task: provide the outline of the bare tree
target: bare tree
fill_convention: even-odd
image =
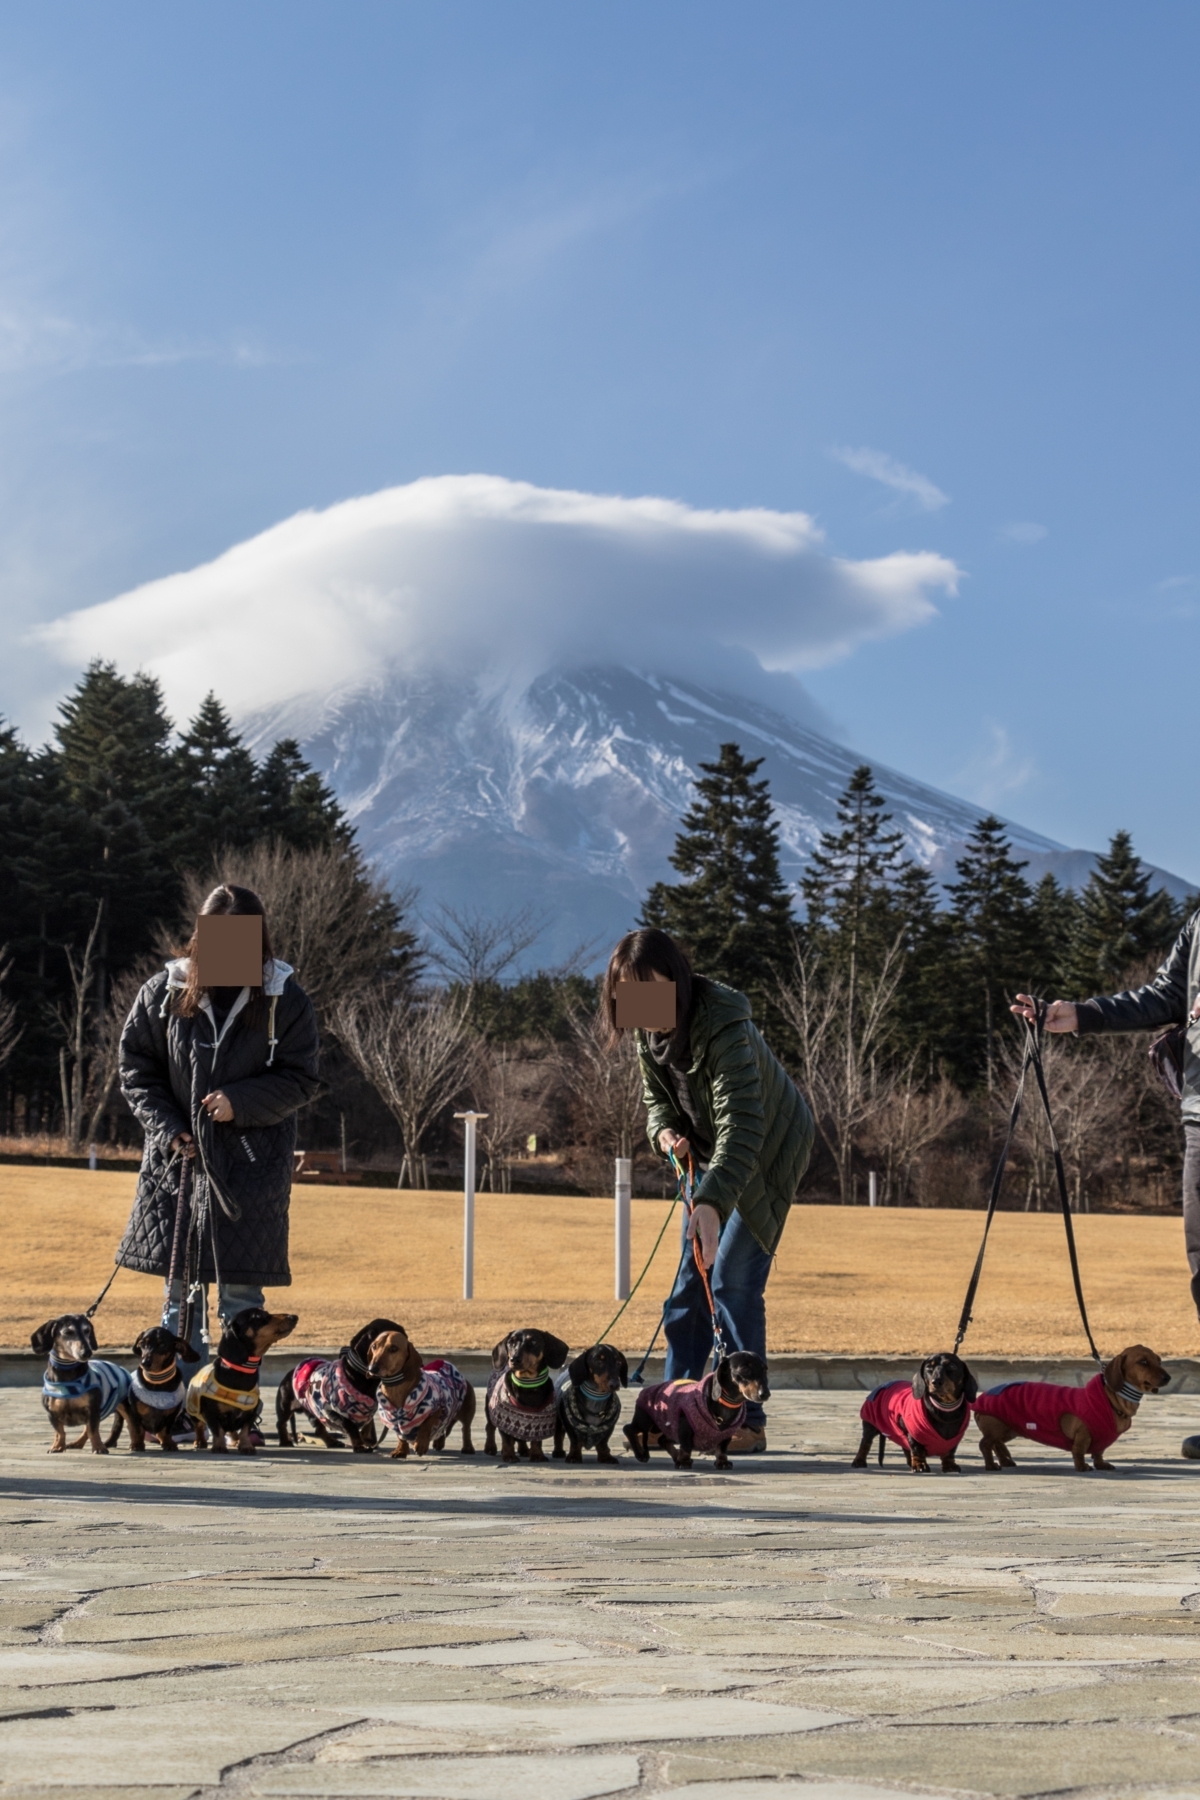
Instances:
[[[478,1120],[477,1133],[484,1156],[484,1185],[494,1191],[511,1191],[511,1172],[507,1161],[530,1135],[544,1129],[549,1093],[556,1071],[546,1046],[496,1045],[480,1042],[476,1047],[470,1080],[474,1105],[488,1117]]]
[[[78,958],[72,945],[62,946],[68,964],[72,993],[70,1006],[57,1006],[55,1017],[64,1041],[60,1047],[59,1061],[64,1133],[71,1148],[77,1148],[83,1140],[84,1112],[92,1053],[90,1022],[94,980],[97,963],[96,947],[103,917],[104,904],[101,900],[82,953]]]
[[[393,896],[381,882],[364,878],[335,847],[301,850],[273,841],[221,852],[207,873],[190,872],[184,882],[184,918],[191,921],[213,884],[228,882],[252,888],[263,901],[276,952],[296,968],[298,977],[323,1020],[330,1023],[340,1000],[375,980],[390,960],[394,937],[389,921],[393,904],[402,913],[411,909],[416,893],[410,889]]]
[[[798,952],[792,981],[780,985],[776,1002],[794,1033],[798,1047],[802,1083],[814,1112],[818,1129],[836,1164],[842,1205],[854,1202],[854,1153],[856,1144],[888,1104],[892,1082],[885,1062],[890,1018],[903,966],[903,950],[899,937],[887,954],[878,975],[868,979],[857,976],[853,1012],[847,976],[822,969],[819,957],[807,961]]]
[[[914,1078],[913,1062],[897,1072],[881,1078],[877,1088],[877,1107],[861,1128],[860,1143],[865,1153],[877,1161],[881,1178],[881,1204],[902,1204],[909,1191],[921,1157],[967,1116],[970,1102],[945,1075],[931,1087],[922,1087]]]
[[[428,952],[430,962],[452,983],[470,988],[499,980],[543,932],[549,915],[531,904],[497,916],[478,908],[456,908],[441,903],[426,925],[433,939]]]
[[[437,1114],[461,1091],[469,1075],[465,997],[454,999],[436,990],[397,996],[389,985],[377,985],[349,993],[332,1007],[331,1023],[349,1056],[389,1109],[401,1130],[403,1153],[397,1186],[412,1185],[419,1162],[423,1184],[428,1186],[428,1172],[422,1149],[424,1136]]]
[[[600,1016],[575,1010],[570,1017],[571,1037],[560,1060],[563,1083],[569,1102],[572,1126],[576,1142],[590,1152],[588,1173],[592,1181],[611,1174],[611,1158],[633,1156],[635,1146],[646,1137],[646,1110],[641,1073],[633,1033],[623,1033],[617,1050],[609,1051],[604,1041],[604,1029]]]
[[[10,1060],[23,1034],[24,1027],[19,1022],[17,1004],[0,991],[0,1068]],[[12,963],[5,945],[0,950],[0,990],[11,971]]]
[[[1090,1211],[1089,1183],[1117,1160],[1122,1146],[1124,1112],[1120,1057],[1112,1054],[1110,1044],[1077,1043],[1051,1038],[1042,1040],[1043,1065],[1073,1211]],[[1027,1078],[1018,1140],[1026,1171],[1025,1210],[1043,1210],[1048,1200],[1055,1205],[1056,1181],[1049,1127],[1032,1072]],[[1020,1070],[1024,1046],[1022,1039],[1006,1043],[1001,1059],[1014,1087]],[[999,1109],[1007,1122],[1008,1102]]]
[[[118,1079],[120,1040],[124,1025],[140,987],[156,970],[157,960],[147,956],[131,968],[110,979],[105,1009],[95,1022],[93,1037],[93,1053],[89,1070],[86,1101],[91,1111],[86,1133],[87,1142],[96,1141]]]

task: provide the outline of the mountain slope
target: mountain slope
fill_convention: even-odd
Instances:
[[[591,942],[593,964],[634,921],[649,883],[672,874],[668,860],[698,762],[712,759],[720,742],[737,741],[748,756],[762,756],[781,829],[781,861],[786,880],[796,881],[817,839],[835,820],[836,801],[860,756],[755,701],[682,680],[608,666],[540,676],[523,690],[492,690],[433,676],[388,679],[258,716],[247,724],[247,739],[257,748],[286,733],[300,737],[306,754],[328,779],[354,822],[367,857],[394,886],[417,883],[423,909],[440,900],[498,912],[531,902],[550,916],[530,960],[552,964]],[[912,856],[946,880],[981,809],[876,764],[875,776]],[[1051,868],[1064,882],[1083,882],[1094,858],[1013,824],[1010,837],[1032,880]],[[1180,896],[1187,884],[1163,875],[1164,885]]]

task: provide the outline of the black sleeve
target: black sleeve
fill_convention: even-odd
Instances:
[[[191,1129],[191,1123],[171,1088],[167,1022],[159,1016],[168,978],[164,974],[145,984],[138,994],[123,1028],[119,1048],[119,1074],[121,1091],[147,1137],[158,1139],[166,1146],[180,1133]]]
[[[1188,972],[1192,938],[1200,917],[1199,912],[1189,919],[1179,934],[1169,954],[1151,981],[1140,988],[1105,997],[1096,997],[1077,1003],[1077,1027],[1080,1033],[1153,1029],[1186,1021],[1188,1014]]]

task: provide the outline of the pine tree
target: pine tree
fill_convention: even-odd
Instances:
[[[176,836],[174,762],[169,746],[171,727],[157,682],[143,673],[125,680],[111,663],[93,661],[73,693],[62,703],[54,730],[57,746],[53,768],[46,771],[46,802],[71,846],[68,888],[56,897],[56,916],[67,939],[83,942],[99,902],[104,907],[98,946],[96,1006],[105,1006],[108,974],[124,967],[145,945],[151,920],[167,915],[179,890],[170,855]]]
[[[800,885],[807,911],[805,938],[814,948],[818,946],[846,968],[861,967],[885,953],[896,937],[893,891],[904,866],[902,833],[886,829],[892,821],[868,764],[855,769],[837,804],[838,830],[823,833]]]
[[[1061,887],[1053,874],[1047,872],[1034,890],[1032,906],[1033,943],[1036,951],[1036,981],[1038,990],[1048,997],[1070,991],[1070,960],[1079,918],[1079,901],[1073,889]]]
[[[1168,949],[1176,930],[1175,908],[1163,888],[1151,891],[1151,876],[1133,850],[1130,834],[1122,830],[1114,834],[1107,852],[1097,858],[1096,867],[1079,897],[1077,922],[1070,954],[1070,989],[1080,997],[1113,991],[1132,967]]]
[[[258,831],[264,837],[277,837],[295,849],[315,849],[347,841],[353,832],[336,798],[315,770],[305,761],[294,738],[277,741],[257,772],[256,786],[259,811]]]
[[[245,847],[259,835],[259,800],[256,768],[251,754],[233,728],[228,713],[211,691],[175,749],[176,779],[179,790],[182,837],[175,851],[180,866],[206,869],[221,849]]]
[[[683,819],[670,864],[686,879],[680,884],[655,883],[644,904],[641,924],[666,930],[687,946],[698,971],[746,992],[760,1013],[776,989],[776,975],[791,961],[793,928],[790,898],[779,871],[777,824],[773,820],[767,779],[752,779],[764,759],[745,760],[737,744],[722,744],[718,762],[701,764],[696,798]]]
[[[968,840],[964,857],[956,863],[959,881],[948,885],[960,980],[965,984],[968,1012],[963,1075],[978,1067],[979,1048],[989,1092],[994,1086],[997,1014],[1006,994],[1029,981],[1032,961],[1032,892],[1020,872],[1028,865],[1013,858],[1003,823],[992,814],[978,821]]]

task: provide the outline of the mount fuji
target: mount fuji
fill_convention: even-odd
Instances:
[[[747,756],[762,758],[779,825],[782,871],[795,884],[822,832],[835,824],[837,799],[855,766],[867,759],[760,702],[702,683],[612,665],[544,673],[525,684],[492,685],[430,674],[383,676],[327,696],[273,707],[244,722],[247,743],[260,750],[280,735],[295,736],[345,807],[371,865],[395,888],[416,883],[421,911],[438,902],[500,914],[529,904],[547,920],[526,966],[554,966],[589,945],[585,962],[595,967],[618,935],[635,923],[647,886],[673,874],[668,860],[699,762],[714,760],[721,742],[737,742]],[[982,809],[876,764],[875,778],[910,855],[946,881]],[[1011,823],[1010,838],[1032,881],[1051,870],[1065,885],[1083,885],[1095,858]],[[1154,871],[1175,898],[1190,891],[1182,879]]]

